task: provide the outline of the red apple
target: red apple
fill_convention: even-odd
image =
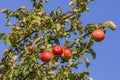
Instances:
[[[36,48],[38,47],[34,45],[30,45],[32,46],[28,46],[28,50],[31,51],[32,51]]]
[[[65,48],[63,51],[63,57],[64,59],[68,59],[72,56],[72,52],[70,48]]]
[[[103,30],[101,29],[97,29],[93,31],[92,34],[92,38],[97,42],[99,42],[103,40],[105,36],[105,34]]]
[[[63,50],[62,46],[58,45],[57,45],[53,47],[52,52],[55,56],[61,56],[63,52]]]
[[[43,51],[45,52],[40,53],[40,59],[45,62],[49,62],[52,58],[52,53],[48,51]]]

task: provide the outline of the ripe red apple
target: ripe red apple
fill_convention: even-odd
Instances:
[[[28,46],[28,50],[31,51],[32,51],[36,48],[38,47],[34,45],[30,45],[32,46]]]
[[[64,59],[68,59],[72,56],[72,52],[70,48],[65,48],[63,51],[63,55],[62,55]]]
[[[48,51],[43,51],[45,52],[40,53],[40,59],[45,62],[49,62],[52,58],[52,53]]]
[[[52,53],[56,56],[61,56],[63,52],[63,50],[62,46],[58,45],[54,46],[52,49]]]
[[[103,30],[101,29],[97,29],[93,31],[92,34],[92,38],[97,42],[99,42],[103,40],[105,36],[105,34]]]

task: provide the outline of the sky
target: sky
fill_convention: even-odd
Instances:
[[[120,50],[119,52],[120,38],[119,36],[120,32],[120,0],[95,0],[88,5],[88,6],[90,10],[88,13],[82,13],[81,19],[83,23],[83,24],[94,23],[103,23],[103,22],[111,20],[112,21],[116,24],[117,28],[115,31],[113,31],[109,29],[107,29],[107,32],[105,38],[102,42],[99,43],[95,42],[95,45],[93,47],[97,55],[96,59],[95,60],[91,59],[90,58],[91,64],[89,68],[85,68],[90,72],[90,77],[94,78],[92,79],[95,80],[119,80],[120,72]],[[15,10],[16,9],[20,6],[25,6],[29,9],[31,9],[31,4],[30,0],[0,0],[0,10],[4,8],[7,8],[11,10]],[[47,4],[45,4],[45,9],[46,9],[48,13],[53,10],[57,8],[58,6],[62,6],[64,8],[63,10],[65,11],[69,9],[69,5],[68,7],[67,5],[69,1],[70,0],[49,0],[49,3]],[[5,22],[5,19],[3,14],[0,14],[0,32],[8,32],[9,30],[8,28],[4,26]],[[2,58],[2,51],[8,47],[4,45],[3,44],[0,40],[0,58]]]

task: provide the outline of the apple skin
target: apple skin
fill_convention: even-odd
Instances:
[[[56,56],[61,56],[63,52],[63,50],[62,46],[58,45],[54,46],[52,49],[52,53]]]
[[[30,47],[29,45],[27,49],[30,51],[32,51],[38,47],[34,45],[31,45]]]
[[[52,53],[48,51],[43,51],[45,52],[40,53],[40,59],[44,62],[49,62],[52,58],[53,57]]]
[[[62,57],[66,60],[67,60],[72,56],[72,52],[70,48],[66,48],[63,50],[63,54]]]
[[[92,38],[97,42],[99,42],[103,40],[105,36],[105,34],[103,30],[101,29],[97,29],[93,31],[92,34]]]

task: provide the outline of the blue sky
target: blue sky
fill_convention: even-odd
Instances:
[[[107,33],[105,38],[102,42],[98,43],[95,43],[95,46],[94,44],[93,48],[97,54],[97,56],[95,60],[90,59],[91,61],[91,65],[88,69],[90,72],[90,77],[91,77],[95,80],[119,80],[120,72],[119,74],[120,68],[120,50],[119,52],[120,38],[119,36],[120,32],[120,0],[94,0],[94,2],[91,2],[89,5],[89,9],[91,10],[87,13],[83,13],[81,19],[83,23],[83,24],[94,23],[104,22],[110,20],[111,20],[117,25],[117,29],[114,31],[107,29]],[[30,0],[0,0],[0,10],[4,8],[7,8],[11,10],[15,10],[16,9],[20,6],[25,6],[29,9],[31,9],[31,4]],[[49,0],[49,4],[48,5],[44,5],[46,6],[45,9],[49,12],[54,9],[55,9],[59,6],[61,6],[65,9],[62,9],[65,11],[69,9],[69,5],[68,7],[67,4],[69,1],[70,0]],[[6,32],[10,30],[8,28],[4,26],[5,20],[4,15],[1,15],[0,13],[0,32]],[[1,41],[0,42],[0,55],[2,58],[2,54],[1,54],[4,49],[6,49],[6,46],[3,45]]]

